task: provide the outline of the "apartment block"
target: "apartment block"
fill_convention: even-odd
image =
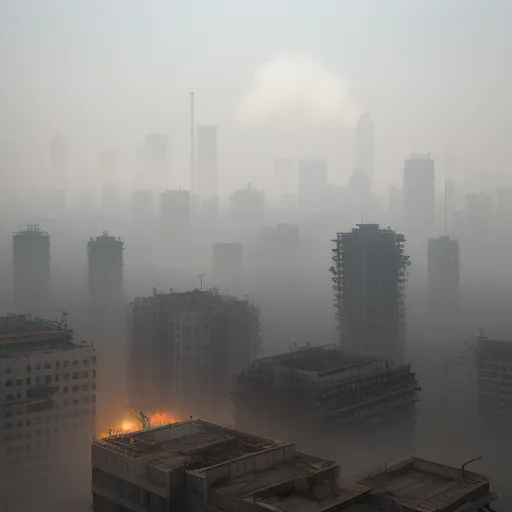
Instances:
[[[25,315],[12,315],[0,318],[0,507],[2,512],[19,511],[24,499],[32,499],[40,494],[40,502],[59,483],[54,480],[56,474],[72,476],[74,469],[71,461],[75,456],[87,459],[90,442],[95,430],[96,362],[95,350],[92,345],[74,339],[72,331],[63,324],[29,317]]]

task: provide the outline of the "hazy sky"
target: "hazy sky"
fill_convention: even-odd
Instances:
[[[459,172],[511,172],[507,156],[511,136],[507,124],[512,115],[510,56],[512,47],[509,25],[512,13],[512,3],[505,0],[177,0],[0,0],[0,140],[1,162],[12,162],[12,152],[21,153],[23,171],[43,174],[48,142],[56,132],[66,139],[75,156],[74,175],[78,184],[93,167],[100,147],[115,147],[123,154],[124,178],[131,180],[131,163],[145,132],[169,132],[172,142],[174,185],[187,183],[188,147],[188,93],[193,90],[197,98],[197,123],[218,123],[220,130],[221,187],[228,190],[249,179],[257,185],[268,185],[274,156],[328,156],[332,182],[345,183],[353,165],[353,133],[350,120],[360,111],[369,111],[376,125],[377,151],[376,173],[382,182],[399,179],[402,159],[411,151],[431,151],[440,165],[448,154],[459,160]]]

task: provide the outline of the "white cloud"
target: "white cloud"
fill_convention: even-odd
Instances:
[[[255,72],[253,85],[238,104],[235,113],[235,119],[242,125],[249,125],[275,123],[284,124],[307,123],[317,125],[328,123],[353,124],[363,110],[351,96],[349,84],[335,71],[328,68],[320,62],[308,55],[280,55],[262,64]]]

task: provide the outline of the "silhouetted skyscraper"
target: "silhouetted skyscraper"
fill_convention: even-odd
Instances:
[[[458,309],[459,297],[459,243],[447,236],[443,236],[438,238],[429,240],[428,245],[428,287],[430,311],[433,319],[443,321],[453,318]]]
[[[217,176],[218,172],[217,163],[217,126],[213,125],[204,125],[197,128],[198,148],[197,173],[197,190],[200,195],[205,198],[210,198],[217,195]]]
[[[327,161],[324,159],[303,159],[299,161],[299,180],[298,184],[299,190],[299,208],[304,211],[309,212],[315,212],[325,210],[328,196],[327,191]]]
[[[13,281],[14,305],[16,312],[25,313],[41,316],[49,309],[48,305],[50,265],[50,235],[46,232],[40,230],[38,225],[28,225],[26,230],[19,230],[13,233]]]
[[[408,237],[415,240],[424,240],[431,236],[435,227],[435,177],[434,160],[431,159],[430,154],[416,155],[416,154],[405,160],[403,188],[404,188],[404,220],[405,232]]]
[[[344,350],[387,357],[399,362],[402,358],[405,329],[404,291],[409,260],[403,251],[404,236],[389,229],[380,229],[378,224],[361,224],[350,232],[337,234],[333,258],[335,265],[330,269],[332,273],[335,293],[335,305],[341,333],[341,345]]]
[[[366,113],[361,115],[356,127],[356,138],[355,151],[356,155],[355,162],[355,168],[366,173],[370,178],[373,174],[374,170],[374,126],[369,114]]]
[[[89,308],[91,320],[102,328],[112,323],[113,328],[121,317],[124,305],[123,286],[123,243],[120,238],[110,236],[106,231],[100,236],[90,239],[87,245],[88,255],[89,290]]]

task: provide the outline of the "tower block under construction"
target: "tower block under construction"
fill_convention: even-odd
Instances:
[[[388,358],[398,362],[402,361],[405,327],[405,285],[407,278],[407,268],[410,264],[408,256],[404,255],[404,236],[388,228],[383,229],[377,224],[361,224],[347,233],[338,233],[334,241],[333,256],[334,265],[330,268],[335,296],[336,317],[339,323],[341,345],[343,349],[353,352]]]

